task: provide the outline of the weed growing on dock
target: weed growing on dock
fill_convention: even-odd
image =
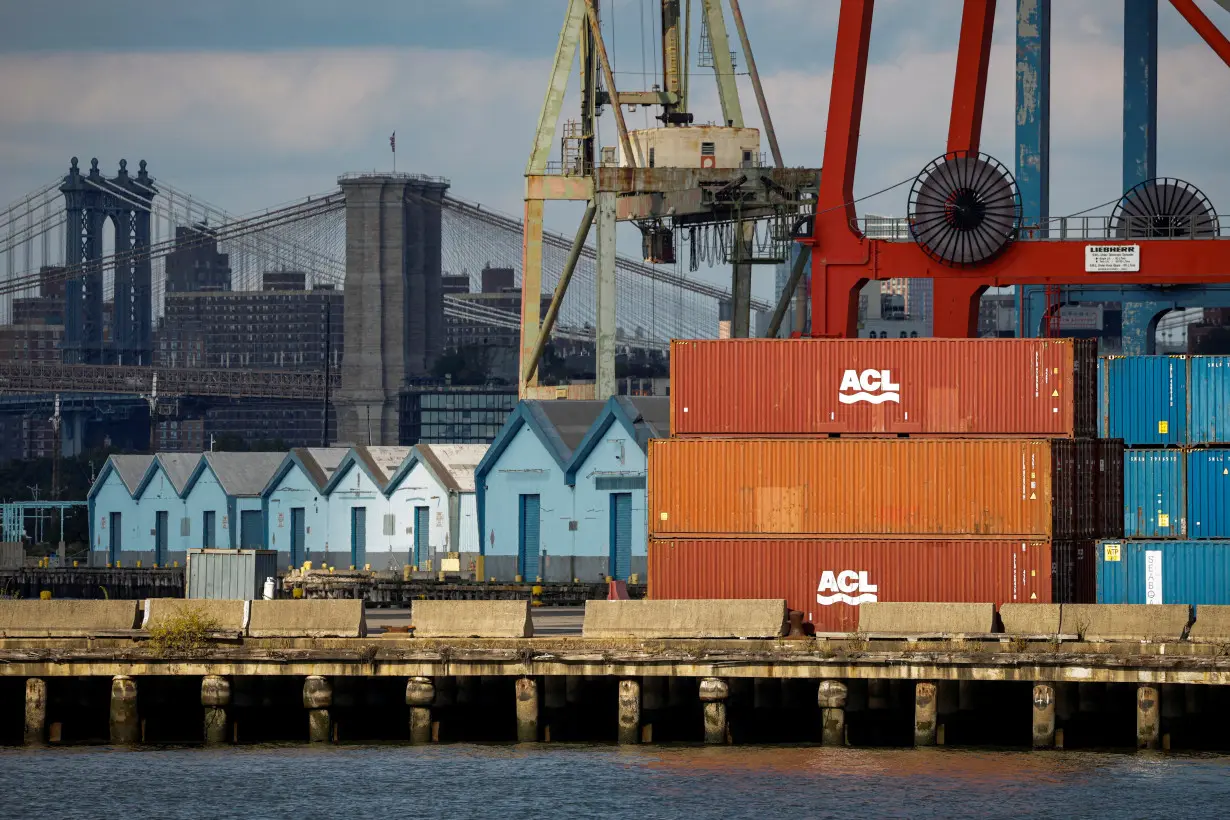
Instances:
[[[172,655],[195,655],[207,649],[210,643],[210,633],[220,629],[220,624],[213,618],[194,608],[188,608],[149,628],[150,639],[148,645],[152,654],[161,657]]]
[[[858,652],[866,652],[869,646],[869,641],[865,633],[859,632],[852,632],[847,637],[847,646],[849,651]]]

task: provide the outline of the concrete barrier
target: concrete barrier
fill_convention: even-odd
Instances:
[[[1225,642],[1230,641],[1230,606],[1220,605],[1196,605],[1195,610],[1196,619],[1189,632],[1189,638],[1195,641],[1208,641]]]
[[[644,600],[586,601],[582,635],[587,638],[619,638],[652,639],[686,638],[701,639],[742,638],[774,638],[785,634],[787,608],[784,599],[732,599],[728,600]]]
[[[416,637],[445,638],[526,638],[534,636],[529,601],[416,600],[412,603],[411,620]]]
[[[13,601],[0,601],[0,637],[83,637],[102,633],[136,629],[138,622],[138,602],[134,600],[17,600]]]
[[[1155,605],[1063,604],[1061,629],[1066,634],[1074,634],[1086,641],[1109,640],[1179,640],[1184,634],[1190,622],[1191,607],[1187,605]]]
[[[247,602],[240,600],[226,600],[153,598],[146,600],[142,628],[149,629],[165,623],[174,618],[192,611],[198,612],[203,617],[215,622],[218,630],[243,632],[247,625]]]
[[[993,603],[928,603],[878,602],[862,604],[859,608],[859,632],[868,634],[879,633],[909,635],[985,634],[993,631],[995,612]]]
[[[999,611],[1004,633],[1012,635],[1032,636],[1055,635],[1061,634],[1061,604],[1002,604]]]
[[[251,602],[248,635],[253,638],[288,638],[329,637],[345,638],[366,637],[367,633],[363,599],[332,600],[324,599],[306,600],[256,600]]]

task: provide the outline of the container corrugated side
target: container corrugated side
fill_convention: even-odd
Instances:
[[[188,549],[186,574],[187,578],[186,597],[194,599],[253,600],[261,598],[263,585],[266,577],[277,577],[278,552],[273,550],[233,549],[195,549]]]
[[[1230,443],[1230,356],[1191,356],[1189,360],[1189,409],[1188,442],[1192,444],[1207,444]]]
[[[1052,556],[1051,543],[1009,540],[926,541],[842,541],[797,539],[707,540],[654,540],[649,543],[648,596],[652,599],[703,599],[782,598],[820,631],[851,632],[857,630],[859,606],[865,602],[945,602],[1050,603],[1052,599]]]
[[[654,439],[649,442],[648,500],[651,537],[739,537],[778,536],[896,538],[1071,538],[1074,530],[1074,441],[1027,439]]]
[[[1052,603],[1096,603],[1096,564],[1095,560],[1096,542],[1092,540],[1052,542]]]
[[[849,435],[905,434],[971,436],[1095,437],[1097,420],[1097,345],[1091,340],[1055,339],[732,339],[728,340],[674,340],[671,347],[671,431],[675,436],[778,436],[838,433]]]
[[[1230,538],[1230,449],[1193,449],[1187,452],[1187,535],[1192,538]]]
[[[1149,604],[1230,605],[1230,541],[1136,541],[1114,540],[1101,542],[1096,552],[1097,574],[1097,604]]]
[[[1124,469],[1124,537],[1152,539],[1167,538],[1181,539],[1187,536],[1185,459],[1183,451],[1175,449],[1132,449],[1125,452]]]
[[[1098,471],[1095,483],[1095,500],[1097,527],[1095,537],[1104,538],[1124,538],[1124,516],[1125,498],[1124,475],[1125,449],[1121,439],[1097,439]]]
[[[1127,446],[1153,446],[1182,445],[1187,442],[1187,362],[1184,356],[1109,356],[1101,358],[1101,433],[1105,438],[1122,438]]]

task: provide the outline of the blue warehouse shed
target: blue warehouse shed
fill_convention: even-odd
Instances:
[[[91,563],[95,565],[113,564],[127,560],[136,561],[135,556],[127,557],[129,551],[137,552],[147,549],[151,543],[148,536],[140,533],[134,496],[153,460],[151,455],[110,455],[88,493],[87,498],[90,523]]]
[[[139,560],[150,564],[163,566],[185,561],[192,531],[192,518],[188,513],[185,498],[185,488],[201,460],[201,454],[173,453],[162,453],[153,458],[133,496],[135,503],[137,534],[144,537],[144,545],[137,541],[135,553],[129,546],[129,560]]]
[[[186,514],[191,518],[199,538],[193,540],[202,545],[212,542],[218,548],[264,549],[266,540],[262,493],[274,473],[286,458],[282,453],[208,452],[202,456],[184,491]]]
[[[475,472],[479,523],[486,576],[506,581],[518,575],[527,580],[595,580],[609,576],[621,579],[646,572],[646,489],[647,443],[650,438],[669,435],[669,399],[618,397],[605,401],[523,401],[516,407]]]
[[[328,503],[325,488],[348,452],[349,448],[294,448],[286,455],[262,491],[263,509],[268,528],[267,546],[286,554],[279,557],[279,565],[301,566],[305,561],[311,560],[317,563],[327,563]]]

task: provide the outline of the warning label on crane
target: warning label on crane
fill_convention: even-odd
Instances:
[[[1090,244],[1085,247],[1085,272],[1140,272],[1140,246],[1136,244]]]

